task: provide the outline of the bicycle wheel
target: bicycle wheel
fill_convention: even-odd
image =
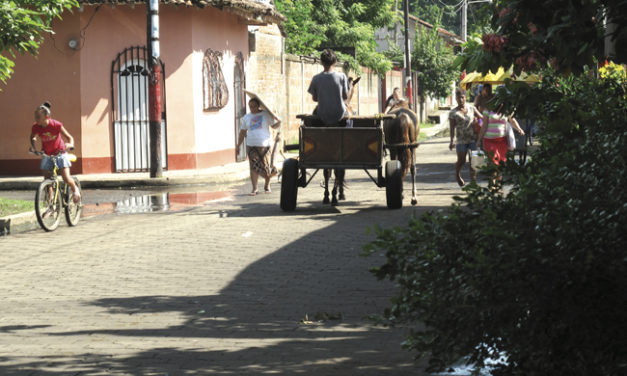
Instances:
[[[66,185],[65,194],[66,205],[65,208],[65,215],[66,221],[69,226],[73,226],[77,225],[80,219],[81,214],[82,210],[82,201],[75,203],[73,199],[74,197],[71,187]],[[79,192],[82,192],[79,180],[75,177],[73,177],[74,181],[79,189]]]
[[[61,197],[58,195],[55,196],[57,182],[49,179],[40,183],[35,198],[35,211],[38,222],[43,229],[47,231],[53,231],[58,227],[60,219],[61,209]]]

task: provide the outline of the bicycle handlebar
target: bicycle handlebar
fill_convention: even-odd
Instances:
[[[35,151],[29,150],[29,153],[35,155],[39,156],[54,157],[58,156],[58,154],[53,156],[49,155],[42,151]],[[67,148],[66,151],[71,151],[75,149],[74,147],[70,147],[72,148]]]

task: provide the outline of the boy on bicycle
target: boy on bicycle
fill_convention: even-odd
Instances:
[[[31,147],[28,149],[32,152],[36,152],[35,141],[39,138],[42,144],[42,150],[46,154],[42,159],[40,167],[46,179],[51,177],[51,170],[54,168],[55,160],[65,183],[70,186],[73,192],[73,200],[76,204],[81,200],[81,194],[77,186],[74,181],[70,176],[70,171],[71,163],[66,151],[68,149],[72,149],[74,144],[74,139],[64,127],[62,123],[51,118],[51,107],[50,103],[46,102],[35,110],[35,121],[32,126],[31,134],[29,139]],[[61,136],[65,137],[68,141],[67,145]],[[48,156],[57,156],[56,160]]]

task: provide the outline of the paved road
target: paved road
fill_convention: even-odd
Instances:
[[[229,197],[197,207],[181,207],[179,211],[126,215],[104,215],[87,218],[76,228],[60,227],[55,233],[34,232],[0,238],[0,375],[241,375],[269,373],[287,375],[423,375],[410,354],[400,348],[405,328],[375,327],[365,316],[382,312],[395,290],[392,284],[375,280],[367,268],[384,262],[382,255],[366,258],[360,257],[361,247],[373,238],[365,230],[376,223],[383,226],[404,225],[412,215],[447,205],[460,191],[453,179],[452,165],[455,153],[448,152],[446,139],[436,139],[419,147],[419,206],[393,211],[385,209],[385,192],[373,185],[362,171],[349,172],[348,200],[337,207],[321,205],[322,192],[315,179],[311,186],[299,192],[299,207],[292,215],[281,212],[278,206],[279,185],[273,184],[274,194],[248,197],[237,186]],[[306,316],[312,324],[302,323]]]

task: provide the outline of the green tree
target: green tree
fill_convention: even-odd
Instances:
[[[282,12],[288,19],[285,25],[287,36],[287,50],[291,53],[309,55],[315,51],[327,47],[354,47],[356,52],[355,57],[340,55],[341,59],[349,64],[352,69],[358,71],[361,64],[381,74],[391,69],[391,62],[384,54],[376,52],[377,46],[374,33],[377,28],[391,24],[394,19],[393,0],[364,0],[360,1],[344,0],[276,0],[277,9]]]
[[[426,94],[436,98],[447,97],[451,92],[451,82],[456,78],[459,73],[453,64],[454,55],[451,47],[447,46],[440,37],[438,20],[437,18],[433,28],[428,30],[424,28],[420,28],[417,32],[412,57],[412,69],[418,72],[418,76]]]
[[[11,58],[15,58],[16,53],[25,53],[36,54],[37,50],[43,39],[42,34],[51,32],[51,23],[54,18],[60,18],[62,12],[78,6],[78,2],[74,0],[12,0],[0,2],[0,80],[5,83],[13,71],[14,63]]]
[[[595,79],[582,75],[557,80],[547,75],[539,88],[521,83],[509,87],[514,96],[531,98],[527,106],[542,124],[542,143],[524,168],[512,162],[505,169],[505,183],[512,186],[508,195],[497,193],[502,186],[481,187],[475,184],[465,189],[467,194],[446,210],[411,220],[407,228],[377,229],[377,240],[365,248],[368,253],[386,252],[387,262],[373,271],[378,278],[390,278],[401,288],[386,316],[392,323],[414,323],[416,328],[404,343],[405,347],[427,357],[432,370],[442,370],[461,359],[481,367],[489,360],[503,356],[508,360],[491,371],[493,375],[524,376],[564,375],[579,376],[617,376],[627,374],[627,311],[623,310],[627,302],[627,262],[625,258],[627,218],[627,179],[622,172],[627,162],[627,138],[624,133],[627,122],[627,81],[622,70],[622,80]]]
[[[312,17],[314,8],[311,0],[277,0],[276,3],[277,10],[285,16],[286,20],[283,25],[287,34],[286,43],[286,48],[287,52],[296,54],[309,55],[313,54],[321,44],[324,38],[324,27],[315,22]]]
[[[461,2],[438,0],[413,0],[410,5],[410,12],[415,16],[427,22],[432,24],[440,20],[441,27],[448,31],[461,35]],[[490,5],[486,2],[468,4],[467,19],[467,30],[468,34],[482,32],[489,27],[492,13]]]
[[[496,31],[470,39],[463,54],[459,58],[459,65],[468,71],[475,70],[486,72],[491,69],[495,71],[499,66],[513,65],[517,74],[523,71],[534,71],[550,66],[559,73],[581,73],[586,67],[590,67],[606,59],[604,48],[607,38],[616,45],[616,55],[611,59],[623,63],[627,62],[627,49],[621,47],[627,45],[627,0],[550,0],[540,7],[518,0],[500,0],[492,9],[492,28]],[[615,25],[615,30],[606,28],[607,23]]]
[[[597,61],[603,61],[607,34],[620,46],[627,29],[627,1],[575,1],[549,0],[539,7],[533,1],[507,0],[497,2],[492,23],[493,32],[470,40],[458,62],[469,71],[514,66],[517,72],[542,69],[542,82],[532,86],[519,82],[506,82],[506,87],[498,88],[492,104],[504,114],[516,110],[516,116],[534,120],[538,123],[539,145],[524,168],[511,161],[498,167],[504,178],[485,187],[471,183],[449,208],[413,219],[406,228],[376,229],[377,239],[365,248],[366,254],[386,252],[387,262],[373,270],[377,277],[393,279],[401,288],[384,315],[390,322],[416,325],[403,346],[429,358],[430,369],[439,371],[462,359],[479,367],[500,356],[505,360],[487,371],[496,376],[590,375],[615,376],[627,374],[627,313],[623,308],[627,303],[627,261],[624,251],[627,247],[627,208],[626,177],[622,172],[627,164],[627,74],[622,66],[610,63],[597,71]],[[624,51],[617,48],[615,60],[625,63]],[[604,15],[613,28],[606,29],[599,21]],[[491,164],[483,171],[491,175],[498,168]],[[506,184],[509,188],[507,194],[499,193]]]

